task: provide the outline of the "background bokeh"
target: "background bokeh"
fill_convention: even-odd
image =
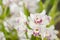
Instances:
[[[52,17],[52,21],[50,25],[53,24],[55,25],[55,29],[58,30],[59,32],[57,35],[60,38],[60,0],[42,0],[39,2],[39,8],[37,9],[37,12],[42,12],[43,9],[46,9],[47,12],[46,13],[47,15],[50,15]],[[3,31],[7,39],[7,40],[11,40],[11,39],[14,40],[15,39],[15,40],[18,40],[16,37],[17,36],[16,30],[13,30],[9,33],[4,30],[4,25],[2,24],[2,22],[5,19],[5,17],[10,17],[11,15],[9,14],[9,8],[7,8],[7,11],[5,12],[5,14],[3,14],[4,12],[2,13],[2,15],[0,16],[0,31]],[[3,8],[3,12],[6,8],[5,6],[3,6],[3,4],[2,4],[2,0],[0,0],[0,5],[2,5],[2,8]],[[16,33],[14,35],[12,34],[14,32]],[[39,8],[41,8],[39,9]],[[10,35],[8,36],[8,35]],[[15,38],[13,39],[13,38]]]

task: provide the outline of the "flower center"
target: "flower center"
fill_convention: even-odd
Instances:
[[[37,24],[41,24],[42,23],[42,19],[37,18],[33,21]]]
[[[38,29],[35,30],[38,31]]]
[[[35,29],[33,32],[34,37],[35,36],[39,36],[39,29]]]

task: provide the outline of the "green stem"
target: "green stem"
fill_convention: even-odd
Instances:
[[[27,40],[29,37],[28,38],[28,33],[26,31],[25,33]]]
[[[50,16],[53,16],[55,14],[58,1],[59,0],[55,0],[54,4],[49,13]]]
[[[37,40],[38,40],[37,36],[36,39]]]
[[[3,14],[3,18],[7,17],[6,16],[7,7],[6,6]]]
[[[46,0],[44,4],[44,8],[46,9],[50,1],[51,0]]]

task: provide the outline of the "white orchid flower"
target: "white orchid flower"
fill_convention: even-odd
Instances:
[[[8,18],[4,20],[4,24],[6,28],[11,30],[12,29],[18,25],[19,25],[19,20],[18,22],[19,18],[17,17],[11,17],[13,18]]]
[[[29,26],[33,29],[29,30],[28,31],[29,38],[31,38],[32,33],[34,36],[38,36],[42,34],[42,36],[44,31],[45,33],[46,25],[38,25],[34,23],[31,21],[29,22]]]
[[[5,5],[9,5],[9,0],[2,0],[2,3]]]
[[[35,12],[38,7],[37,6],[37,2],[41,0],[23,0],[25,4],[25,5],[29,10],[31,13],[35,13]]]
[[[25,33],[27,30],[27,29],[26,25],[22,24],[23,25],[18,26],[15,28],[17,31],[19,39],[26,39],[26,37]]]
[[[28,17],[29,21],[28,23],[29,25],[33,30],[31,30],[28,32],[31,36],[32,33],[34,36],[38,34],[41,35],[43,36],[41,37],[45,37],[45,35],[46,25],[50,22],[50,18],[46,15],[46,13],[44,9],[43,12],[39,14],[38,13],[36,14],[30,14],[30,17]],[[36,28],[38,28],[38,31],[36,31]]]
[[[21,0],[10,0],[8,1],[17,3]]]
[[[18,35],[19,39],[26,39],[25,33],[27,28],[26,23],[27,21],[25,17],[24,19],[24,14],[22,17],[22,15],[19,17],[14,17],[13,15],[13,17],[6,20],[4,24],[5,25],[5,29],[9,32],[9,28],[11,31],[13,28],[17,30]]]
[[[39,37],[41,29],[40,31],[40,28],[35,28],[31,30],[28,30],[28,34],[29,40],[33,34],[34,36]]]
[[[47,40],[53,40],[57,38],[57,35],[56,35],[58,32],[54,30],[54,26],[53,25],[49,28],[47,28],[43,31],[42,31],[41,35],[42,39],[43,40],[43,38],[47,38]],[[42,28],[42,30],[43,30],[43,29]]]
[[[7,6],[8,6],[12,3],[17,3],[21,0],[2,0],[2,3]]]
[[[4,26],[8,26],[7,25],[11,26],[11,29],[13,26],[13,28],[19,25],[25,24],[23,25],[25,25],[27,21],[27,20],[24,15],[20,14],[22,15],[18,17],[13,16],[10,18],[6,18],[4,22],[6,22],[3,24],[7,24],[6,23],[8,24]]]
[[[34,24],[38,25],[36,24],[43,25],[48,25],[50,21],[51,18],[49,17],[51,16],[47,16],[45,11],[44,9],[42,13],[30,14],[30,17],[27,18],[31,21],[30,22],[36,23]]]
[[[23,1],[21,0],[4,0],[2,1],[4,5],[8,6],[10,9],[11,16],[12,15],[19,16],[20,15],[20,11],[23,10]]]
[[[0,15],[2,15],[2,6],[0,4]]]
[[[0,40],[6,40],[4,35],[3,32],[0,32]]]
[[[28,23],[29,25],[32,29],[30,30],[28,30],[28,35],[30,39],[31,37],[31,35],[38,36],[40,35],[41,28],[39,27],[41,26],[35,25],[32,21]]]
[[[12,3],[12,5],[11,3],[9,7],[10,9],[10,13],[13,15],[19,15],[19,11],[20,11],[19,7],[16,3]]]
[[[56,34],[59,32],[53,29],[55,28],[54,25],[51,25],[53,26],[49,26],[51,27],[47,29],[50,35],[50,39],[53,40],[54,40],[58,37],[57,36]],[[48,34],[47,36],[49,36]],[[49,39],[49,38],[48,37],[48,39]]]
[[[32,34],[33,35],[37,37],[41,36],[41,34],[44,38],[45,37],[44,32],[45,34],[45,29],[46,29],[45,25],[40,25],[42,26],[32,26],[32,30],[28,30],[28,35],[30,39]],[[33,24],[32,23],[32,25],[33,25]],[[30,25],[30,27],[31,27],[31,26]]]
[[[10,4],[9,9],[10,7],[10,12],[12,15],[19,16],[22,14],[24,15],[23,10],[23,2],[19,2],[18,6],[16,3],[14,3]]]
[[[46,26],[44,24],[42,27],[41,25],[41,30],[40,34],[42,39],[43,40],[44,36],[45,38],[45,34]]]
[[[18,5],[22,7],[24,2],[25,1],[21,0],[18,2]]]
[[[40,28],[36,28],[34,29],[33,30],[33,35],[35,36],[39,36],[40,34]]]

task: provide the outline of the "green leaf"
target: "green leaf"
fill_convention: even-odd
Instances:
[[[8,16],[10,16],[10,10],[8,6],[7,8],[6,12],[6,16],[10,17]]]
[[[24,8],[24,13],[26,16],[26,17],[30,16],[30,12],[29,11],[25,6],[24,4],[23,10]]]
[[[28,25],[27,23],[27,28],[29,29],[33,29]]]
[[[14,29],[9,32],[8,33],[5,29],[5,25],[4,27],[3,23],[0,23],[0,31],[4,33],[6,40],[18,40],[17,31]]]
[[[43,5],[42,1],[40,0],[38,3],[38,9],[36,10],[38,13],[42,12],[44,8]]]
[[[0,23],[0,31],[4,33],[5,37],[5,39],[8,33],[5,29],[5,25],[4,27],[3,23],[4,22]]]
[[[58,0],[57,1],[55,0],[54,4],[50,11],[48,15],[52,17],[51,21],[49,25],[46,27],[49,27],[54,24],[55,24],[55,20],[54,19],[56,16],[57,15],[56,10],[57,5],[58,1]]]
[[[14,28],[10,33],[10,35],[12,39],[13,40],[18,40],[17,32]]]
[[[39,37],[32,35],[30,40],[42,40],[41,37]]]
[[[10,7],[6,7],[4,11],[3,16],[4,18],[8,16],[9,16],[10,11],[9,8]]]
[[[32,35],[30,40],[35,40],[35,37]]]
[[[7,33],[6,38],[6,40],[18,40],[17,31],[14,29],[12,30],[11,31]]]
[[[2,0],[0,0],[0,5],[2,5]]]
[[[27,40],[29,37],[28,38],[28,33],[26,31],[25,33]]]
[[[46,9],[47,16],[49,13],[49,12],[53,6],[55,1],[57,0],[46,0],[44,4],[44,8]]]
[[[56,23],[60,21],[60,12],[57,12],[55,18],[54,16],[55,24],[56,26]]]
[[[3,12],[1,16],[0,15],[0,19],[5,19],[5,18],[10,16],[10,12],[9,7],[5,7]]]
[[[44,8],[46,9],[50,1],[51,0],[46,0],[44,4]]]
[[[1,22],[0,24],[0,31],[4,32],[5,30],[4,26]]]
[[[46,0],[44,4],[44,8],[46,9],[49,5],[53,5],[55,1],[56,0]]]
[[[53,15],[56,13],[56,9],[58,1],[58,0],[57,1],[55,0],[54,4],[49,13],[49,14],[52,18],[56,15]]]
[[[47,38],[42,39],[45,40],[47,40]]]

